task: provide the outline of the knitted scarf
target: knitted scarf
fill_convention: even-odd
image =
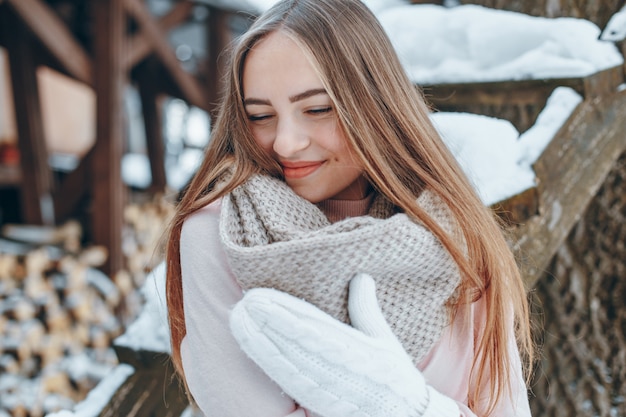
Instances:
[[[256,175],[223,198],[220,222],[220,235],[231,267],[242,289],[266,287],[284,291],[307,301],[339,320],[349,322],[347,310],[348,283],[355,274],[362,272],[370,275],[376,280],[378,300],[383,313],[397,337],[416,364],[424,357],[439,338],[448,321],[445,304],[453,295],[460,281],[459,269],[438,239],[427,229],[404,214],[397,212],[388,200],[379,195],[374,199],[369,215],[350,218],[331,224],[318,207],[295,194],[284,182],[268,176]],[[430,191],[423,191],[418,199],[418,204],[449,233],[454,233],[452,217],[446,205]]]

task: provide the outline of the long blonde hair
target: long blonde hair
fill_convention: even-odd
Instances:
[[[167,300],[172,347],[172,359],[179,374],[184,377],[180,355],[180,343],[186,332],[184,317],[179,244],[182,225],[187,216],[234,189],[255,172],[281,177],[280,166],[257,146],[249,130],[243,102],[242,73],[248,51],[261,39],[278,29],[297,42],[310,57],[332,101],[349,146],[362,163],[365,174],[374,188],[410,216],[426,225],[439,239],[458,263],[462,276],[460,296],[451,308],[452,315],[482,296],[487,308],[485,330],[477,345],[472,373],[475,389],[469,393],[469,407],[479,404],[479,387],[488,382],[491,394],[485,414],[490,413],[508,386],[510,359],[507,344],[510,320],[514,320],[516,340],[527,364],[532,363],[532,348],[526,292],[513,256],[492,211],[483,205],[454,158],[442,142],[429,117],[430,111],[420,91],[408,79],[387,36],[370,10],[358,0],[283,0],[258,18],[247,32],[239,38],[231,54],[230,71],[226,76],[223,95],[204,161],[181,199],[170,228],[167,246]],[[467,247],[459,247],[458,241],[447,235],[416,203],[417,194],[426,187],[436,193],[447,203],[461,228]],[[216,183],[228,169],[233,173],[228,183],[218,188]]]

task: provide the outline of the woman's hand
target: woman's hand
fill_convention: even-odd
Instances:
[[[302,406],[324,417],[458,416],[459,412],[456,403],[428,386],[421,372],[416,368],[385,320],[377,303],[374,280],[369,275],[361,274],[351,280],[349,296],[349,313],[352,327],[333,318],[307,302],[274,289],[255,289],[248,291],[232,312],[230,322],[232,331],[240,346],[282,389]]]

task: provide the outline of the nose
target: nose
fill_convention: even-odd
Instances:
[[[276,153],[278,155],[284,158],[289,158],[297,155],[301,151],[305,149],[310,145],[310,141],[308,133],[304,127],[295,120],[282,118],[278,124],[275,139],[273,145],[273,149]]]

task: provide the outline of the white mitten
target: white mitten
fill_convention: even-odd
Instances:
[[[349,313],[353,327],[340,322],[307,302],[274,289],[255,289],[248,291],[232,312],[230,322],[232,332],[244,352],[255,362],[289,395],[302,406],[324,417],[408,417],[429,416],[436,417],[459,416],[459,408],[455,402],[427,385],[421,372],[416,368],[385,320],[377,303],[374,280],[370,276],[362,274],[357,276],[350,282]]]

